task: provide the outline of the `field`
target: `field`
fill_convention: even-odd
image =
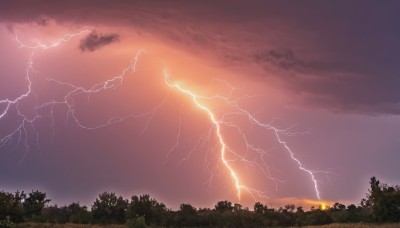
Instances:
[[[18,224],[13,227],[18,228],[127,228],[127,226],[123,225],[104,225],[78,224],[45,224],[29,223],[25,223],[23,224]]]
[[[356,223],[354,224],[333,224],[318,226],[307,226],[307,228],[376,228],[374,227],[381,228],[399,228],[400,226],[400,224],[399,223],[391,224],[370,224],[360,223]]]
[[[23,224],[20,224],[15,226],[15,228],[126,228],[126,226],[122,225],[94,225],[72,224],[32,224],[27,223]],[[369,224],[357,223],[355,224],[334,224],[319,226],[308,226],[305,228],[376,228],[374,227],[381,228],[399,228],[400,224],[399,223],[395,224]]]

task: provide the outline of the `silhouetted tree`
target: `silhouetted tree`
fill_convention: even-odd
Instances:
[[[133,196],[131,197],[131,201],[129,205],[129,209],[128,216],[130,218],[132,218],[144,216],[147,225],[159,225],[166,221],[165,214],[167,210],[164,204],[159,202],[148,195],[142,195],[140,196]]]
[[[95,222],[106,224],[113,223],[121,224],[125,222],[126,218],[126,214],[128,206],[128,201],[122,198],[121,196],[117,197],[114,193],[109,193],[105,192],[100,194],[98,199],[96,199],[92,207],[92,214]]]
[[[215,206],[215,210],[218,212],[232,212],[234,207],[233,207],[231,202],[224,200],[226,201],[219,201]]]
[[[329,209],[332,211],[344,211],[346,208],[346,206],[342,204],[338,203],[336,203]]]
[[[343,223],[347,222],[348,218],[348,214],[346,210],[346,206],[342,204],[338,203],[336,203],[330,208],[329,209],[329,213],[331,217],[333,222],[338,223]]]
[[[91,212],[84,206],[74,202],[68,206],[58,207],[57,205],[51,206],[45,206],[50,200],[46,198],[46,194],[38,191],[32,191],[27,198],[23,192],[11,193],[0,191],[0,228],[4,226],[8,227],[13,226],[13,222],[21,222],[25,220],[32,222],[64,223],[69,222],[82,224],[87,223],[124,223],[129,227],[144,227],[148,226],[157,227],[285,227],[328,224],[333,222],[338,223],[380,222],[400,222],[400,187],[382,184],[373,176],[370,181],[370,187],[366,199],[362,199],[360,207],[353,204],[347,205],[336,203],[326,209],[312,207],[311,210],[306,211],[301,207],[289,204],[278,209],[270,208],[259,202],[255,203],[252,211],[242,205],[228,201],[219,201],[213,209],[205,208],[197,209],[190,204],[181,204],[178,211],[167,210],[165,205],[147,195],[131,196],[131,203],[114,193],[101,193],[94,203]]]
[[[374,176],[370,180],[370,187],[369,192],[366,199],[362,199],[361,205],[372,210],[373,219],[378,222],[400,222],[400,186],[388,186],[385,184],[381,184]]]
[[[43,218],[41,216],[42,209],[44,208],[47,203],[51,201],[50,199],[46,199],[46,193],[40,192],[37,189],[36,191],[32,191],[24,201],[23,204],[24,211],[27,218],[32,220],[34,221],[43,222]]]
[[[217,216],[216,215],[215,210],[212,210],[208,208],[201,208],[197,211],[199,219],[198,225],[202,227],[208,226],[209,227],[215,227],[216,225]]]
[[[83,206],[78,203],[71,203],[67,208],[68,215],[69,219],[69,222],[73,223],[82,224],[87,224],[91,222],[91,213],[88,211],[86,206]],[[118,207],[122,206],[123,209],[123,203],[120,203],[120,205],[115,205]],[[124,212],[119,212],[122,213]],[[122,222],[124,221],[119,221]]]
[[[277,216],[279,221],[278,224],[282,226],[293,226],[295,223],[295,214],[296,206],[292,204],[287,204],[289,205],[285,205],[282,209],[282,207],[278,209],[278,215],[280,216]]]
[[[254,213],[259,214],[260,214],[260,215],[265,213],[268,209],[268,207],[259,202],[256,202],[253,207],[254,211]]]
[[[145,220],[143,216],[139,217],[140,216],[137,216],[133,218],[129,218],[126,223],[126,224],[128,227],[129,228],[146,228],[147,226]]]
[[[328,213],[329,212],[324,210],[318,209],[313,209],[304,213],[305,217],[304,225],[322,225],[332,223],[332,219]]]
[[[19,223],[23,221],[23,208],[22,203],[26,197],[26,195],[22,192],[17,191],[15,194],[10,193],[2,191],[0,191],[0,220],[4,220],[8,217],[12,222]]]
[[[174,224],[179,226],[182,227],[187,227],[194,226],[198,225],[197,210],[190,204],[181,204],[179,210],[175,215],[173,221],[174,219]]]
[[[254,227],[256,224],[253,217],[253,212],[250,212],[248,207],[243,207],[242,205],[235,203],[234,206],[232,216],[230,220],[231,222],[227,225],[229,225],[232,227]]]
[[[190,204],[181,204],[180,207],[179,211],[183,214],[186,215],[195,215],[197,211],[196,208],[195,208]]]
[[[298,226],[303,226],[304,224],[305,212],[302,206],[296,208],[295,217],[295,224]]]
[[[56,224],[63,224],[69,222],[69,216],[68,211],[66,206],[60,207],[59,207],[56,205],[52,206],[51,206],[43,208],[42,212],[43,220],[47,222],[47,223]]]

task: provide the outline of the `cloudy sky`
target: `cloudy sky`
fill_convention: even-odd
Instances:
[[[103,191],[113,191],[126,197],[136,194],[148,193],[175,209],[183,201],[198,207],[210,207],[218,201],[226,199],[248,205],[258,201],[273,205],[312,200],[351,202],[358,203],[367,191],[369,177],[374,176],[389,184],[399,184],[400,137],[400,57],[399,3],[395,1],[230,1],[45,1],[1,1],[0,6],[0,188],[9,191],[38,189],[44,191],[58,204],[80,201],[88,205]],[[222,152],[221,137],[226,147]]]

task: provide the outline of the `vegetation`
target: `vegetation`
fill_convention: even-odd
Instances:
[[[126,227],[145,227],[150,226],[181,227],[285,227],[321,225],[325,227],[375,227],[373,224],[400,223],[400,187],[381,184],[374,176],[370,180],[370,187],[365,199],[362,199],[359,206],[352,204],[347,206],[343,204],[337,203],[325,209],[319,208],[312,208],[307,211],[294,205],[287,205],[278,209],[271,208],[259,202],[255,203],[252,209],[227,201],[219,201],[213,209],[205,208],[196,208],[189,204],[181,204],[179,210],[175,211],[169,209],[162,203],[152,198],[148,195],[132,196],[130,201],[113,193],[103,192],[95,201],[89,211],[87,207],[74,202],[67,206],[48,205],[50,201],[43,192],[33,191],[28,194],[21,192],[12,193],[0,191],[0,228],[37,227],[83,227],[83,224],[89,224],[84,227]],[[395,227],[399,225],[397,224],[381,226],[384,227]],[[351,226],[347,224],[356,224]]]

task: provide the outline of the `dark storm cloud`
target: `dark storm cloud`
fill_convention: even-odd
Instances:
[[[355,61],[353,66],[350,61],[344,61],[339,58],[324,60],[299,58],[293,50],[289,48],[281,48],[262,51],[252,55],[250,59],[259,65],[268,72],[272,73],[269,77],[274,77],[283,81],[288,87],[293,96],[299,96],[294,98],[298,102],[307,106],[322,107],[326,107],[336,112],[341,112],[369,114],[375,115],[385,113],[396,114],[400,114],[400,93],[396,92],[400,82],[398,78],[388,72],[384,74],[377,75],[373,73],[374,69],[373,63],[359,63]],[[385,72],[383,68],[381,72]],[[388,68],[392,70],[395,68]]]
[[[50,18],[43,16],[42,16],[38,18],[36,22],[37,24],[43,26],[47,26],[49,24]]]
[[[400,1],[317,1],[311,0],[298,2],[286,1],[184,1],[73,1],[66,2],[35,0],[37,1],[2,1],[0,8],[0,20],[7,22],[36,22],[43,14],[57,21],[73,23],[128,26],[139,33],[151,34],[163,40],[184,48],[192,53],[196,48],[215,56],[230,64],[244,68],[248,67],[249,63],[255,63],[266,71],[265,76],[255,76],[248,79],[270,82],[270,77],[280,78],[285,89],[307,105],[338,111],[377,114],[399,114],[400,94],[400,78],[400,42],[399,15]],[[95,50],[98,46],[96,40],[89,40],[88,45],[81,50]]]
[[[288,48],[282,48],[280,49],[273,49],[261,51],[256,53],[252,56],[251,60],[257,63],[261,66],[267,69],[271,69],[271,67],[275,67],[281,69],[289,71],[290,70],[302,72],[306,72],[317,71],[317,70],[322,71],[351,71],[351,67],[343,63],[332,61],[328,62],[324,62],[319,60],[310,60],[302,59],[298,58],[296,54],[292,49]]]
[[[298,66],[302,67],[306,66],[305,62],[295,57],[293,50],[289,49],[277,49],[273,50],[269,50],[260,52],[255,54],[254,57],[254,61],[262,65],[267,64],[271,64],[280,68],[287,70],[293,69],[293,68]]]
[[[92,31],[88,36],[82,39],[80,43],[79,48],[82,52],[86,51],[90,51],[92,52],[104,46],[112,43],[119,40],[119,35],[117,34],[104,34],[106,35],[99,34],[95,31]]]

